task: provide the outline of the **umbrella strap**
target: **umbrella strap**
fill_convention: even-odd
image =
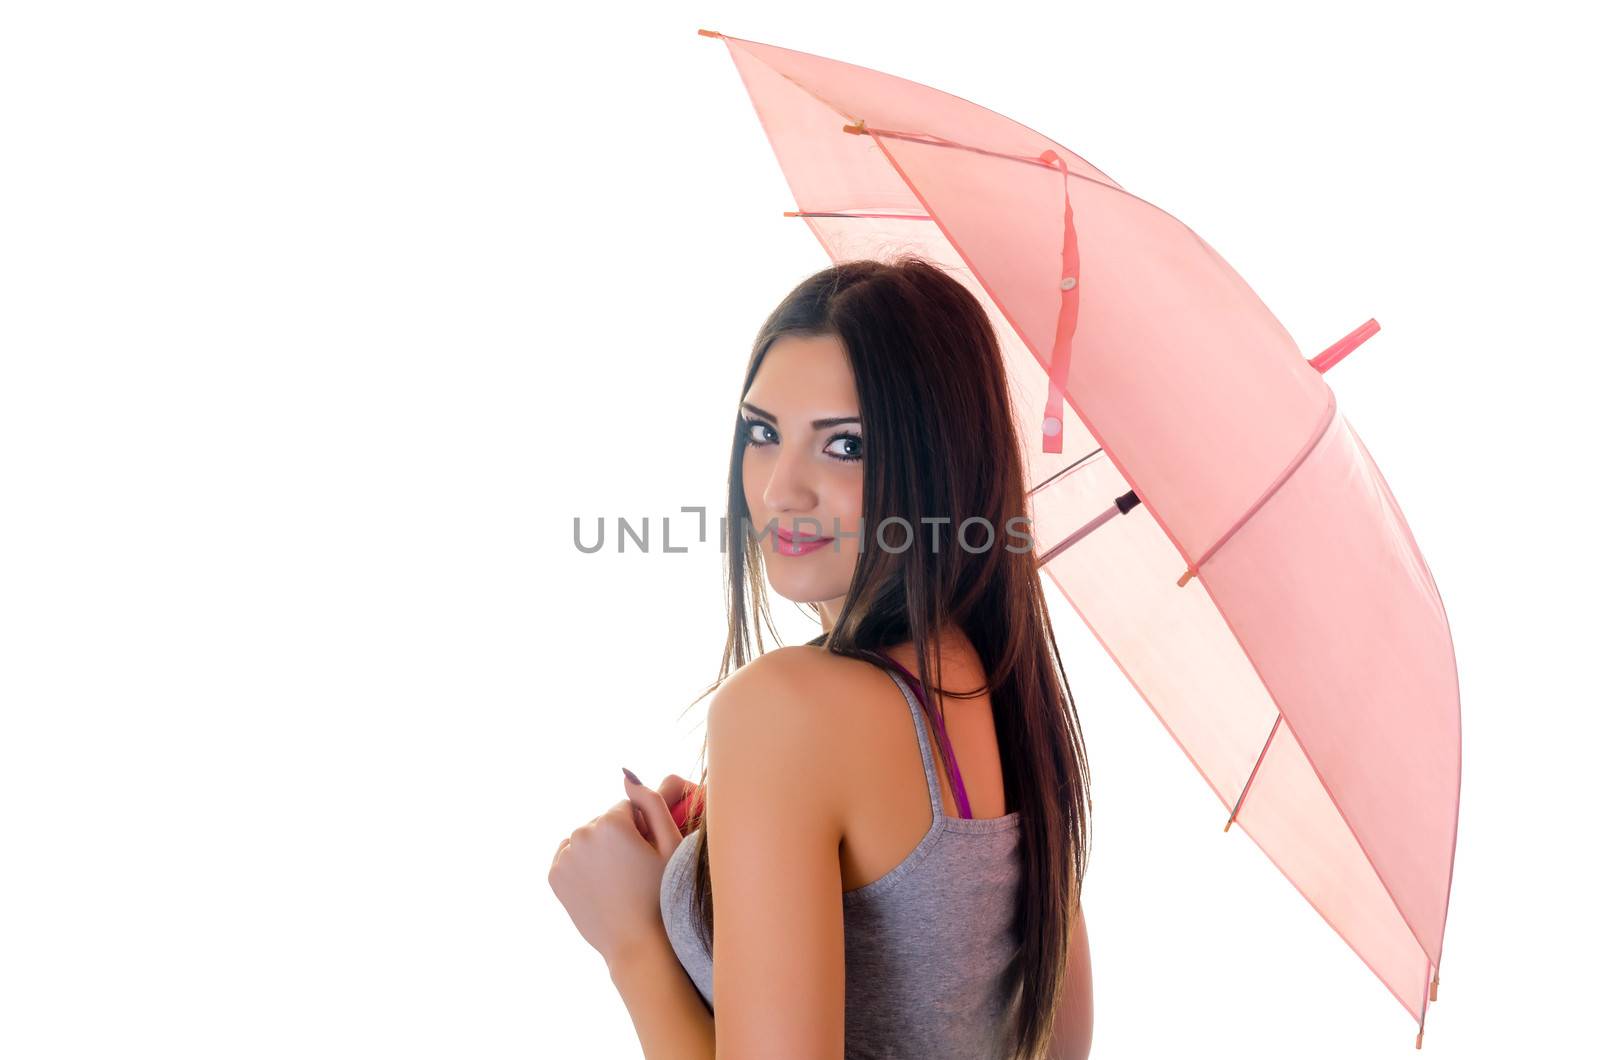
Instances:
[[[1049,388],[1042,425],[1042,452],[1058,454],[1063,451],[1065,390],[1073,339],[1077,325],[1079,300],[1079,259],[1070,193],[1068,164],[1054,151],[1047,149],[1039,157],[1040,161],[1059,170],[1063,179],[1062,190],[1063,214],[1058,318],[1047,372]]]

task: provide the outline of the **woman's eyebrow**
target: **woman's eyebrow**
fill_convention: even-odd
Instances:
[[[813,420],[811,426],[815,429],[821,429],[846,423],[860,423],[859,416],[844,416]],[[760,416],[769,420],[776,426],[779,422],[776,416],[748,402],[741,402],[742,407]]]

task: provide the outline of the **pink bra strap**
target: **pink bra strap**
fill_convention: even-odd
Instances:
[[[873,656],[886,662],[897,670],[907,682],[926,714],[934,720],[938,728],[937,737],[942,747],[947,751],[950,768],[950,778],[954,796],[961,817],[970,819],[972,815],[969,803],[942,716],[935,714],[929,705],[920,681],[896,660],[878,652],[868,652]]]

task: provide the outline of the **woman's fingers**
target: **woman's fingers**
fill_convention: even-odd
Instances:
[[[667,805],[660,793],[641,784],[634,784],[625,778],[624,786],[637,814],[642,815],[647,831],[646,837],[663,857],[670,856],[683,837],[675,822]]]
[[[676,774],[670,774],[661,781],[657,788],[662,797],[669,806],[676,803],[687,793],[696,789],[696,784]]]
[[[553,872],[556,863],[562,854],[570,843],[571,839],[570,835],[561,840],[552,858],[550,869]]]

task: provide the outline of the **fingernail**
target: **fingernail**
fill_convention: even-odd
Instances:
[[[625,767],[622,770],[627,780],[631,781],[633,784],[642,786],[642,783],[636,775],[630,770]]]

